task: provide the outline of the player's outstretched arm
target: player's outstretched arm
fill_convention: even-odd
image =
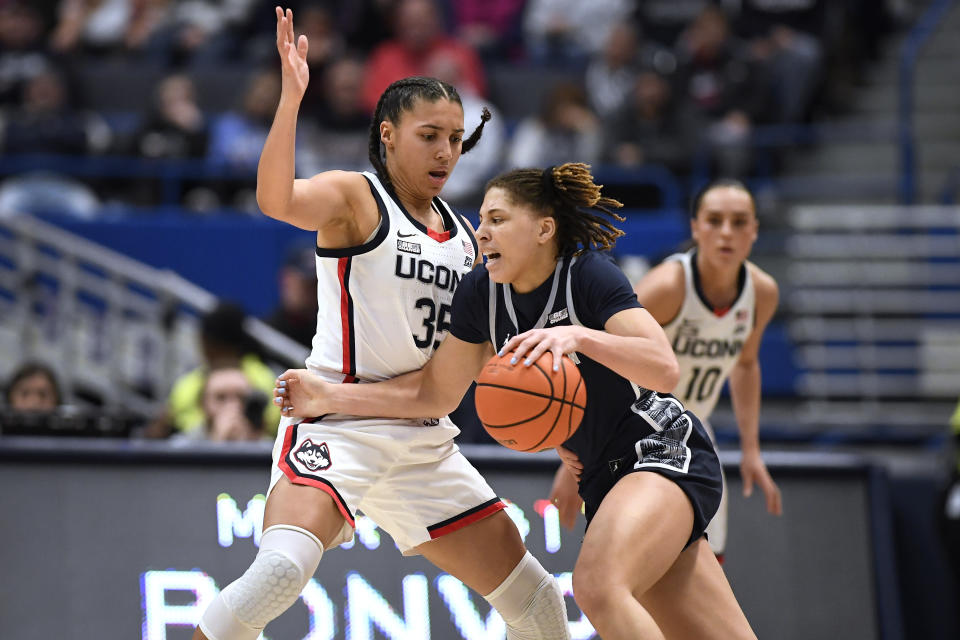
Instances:
[[[310,417],[333,413],[358,416],[412,418],[436,418],[444,416],[455,409],[473,381],[493,354],[490,343],[473,344],[448,335],[424,368],[384,381],[370,384],[333,384],[322,381],[318,376],[306,370],[287,370],[278,379],[274,394],[275,402],[281,406],[283,415],[297,417]]]
[[[303,35],[295,38],[292,10],[279,7],[275,8],[277,19],[277,47],[281,62],[282,76],[282,89],[278,108],[259,160],[257,176],[257,201],[261,210],[268,216],[307,230],[320,230],[332,224],[341,224],[351,216],[355,203],[362,198],[366,187],[363,177],[355,173],[333,171],[320,174],[309,179],[295,179],[295,142],[298,111],[309,80],[309,69],[307,63],[308,39]]]
[[[764,494],[768,512],[777,515],[782,513],[781,493],[762,460],[759,442],[759,418],[761,399],[761,376],[758,355],[763,334],[776,309],[778,301],[778,288],[772,277],[749,264],[755,281],[756,299],[756,316],[755,327],[746,340],[740,356],[730,375],[730,386],[731,398],[740,436],[741,454],[741,474],[745,496],[751,495],[754,484],[758,485]]]

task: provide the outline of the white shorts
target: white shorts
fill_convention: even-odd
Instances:
[[[313,422],[282,418],[273,451],[270,490],[283,475],[292,483],[318,488],[331,496],[345,519],[343,531],[330,548],[352,539],[356,512],[361,512],[390,534],[404,555],[413,555],[415,547],[491,515],[506,507],[481,475],[465,458],[453,440],[460,430],[446,417],[428,426],[421,420],[324,417]]]

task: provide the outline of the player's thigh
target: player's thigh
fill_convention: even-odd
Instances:
[[[690,537],[693,525],[693,508],[685,493],[675,482],[655,472],[641,471],[626,475],[618,481],[603,499],[587,530],[573,576],[575,594],[579,586],[582,597],[603,589],[626,589],[633,593],[641,593],[657,582],[670,568]]]
[[[650,588],[639,596],[639,600],[654,618],[668,640],[682,640],[693,638],[700,640],[755,640],[755,636],[737,601],[721,567],[705,538],[700,538],[683,551],[666,573]]]
[[[270,491],[265,507],[263,526],[264,531],[272,525],[284,524],[300,527],[313,533],[323,544],[326,549],[330,548],[335,541],[339,542],[346,522],[332,497],[325,492],[315,487],[291,483],[286,477],[280,477]]]
[[[524,556],[526,550],[516,526],[504,510],[500,510],[493,514],[450,533],[417,546],[415,550],[440,569],[454,576],[469,587],[482,595],[487,595],[503,582]]]

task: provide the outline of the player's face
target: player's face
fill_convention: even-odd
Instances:
[[[746,260],[757,237],[758,222],[750,195],[740,188],[723,186],[711,189],[703,196],[696,216],[691,223],[692,236],[704,258],[719,264],[739,264]]]
[[[528,274],[530,265],[534,264],[540,252],[547,251],[556,254],[553,242],[554,220],[543,216],[533,208],[513,201],[504,189],[496,187],[487,191],[479,213],[480,223],[476,230],[479,249],[486,259],[486,267],[491,279],[499,283],[512,283],[520,281]]]
[[[444,99],[433,102],[419,98],[412,108],[402,113],[398,124],[387,121],[381,124],[381,134],[390,162],[391,179],[394,184],[422,197],[431,198],[439,194],[460,157],[464,130],[463,109],[459,103]]]

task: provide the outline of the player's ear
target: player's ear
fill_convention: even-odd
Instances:
[[[551,216],[545,216],[540,218],[539,217],[538,236],[538,242],[545,243],[556,237],[557,227],[556,219]]]
[[[380,134],[381,140],[385,147],[392,149],[394,146],[394,135],[395,133],[393,125],[389,120],[385,120],[380,123]]]

